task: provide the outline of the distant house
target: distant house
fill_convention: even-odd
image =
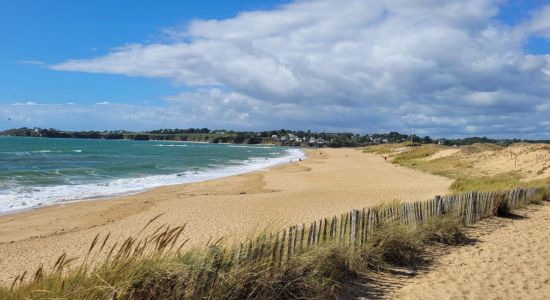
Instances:
[[[277,141],[279,140],[278,136],[276,135],[272,135],[271,138],[272,140]]]
[[[287,136],[281,136],[280,138],[280,142],[281,140],[283,142],[288,140]]]
[[[444,145],[445,141],[444,139],[439,139],[438,141],[437,139],[437,144],[440,145]]]

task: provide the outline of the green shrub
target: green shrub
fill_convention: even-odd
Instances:
[[[537,193],[536,192],[530,200],[530,204],[535,204],[539,205],[543,203],[543,201],[550,201],[550,190],[548,189],[540,189]]]
[[[454,245],[463,243],[466,239],[463,226],[459,220],[455,217],[448,215],[438,218],[432,219],[423,225],[424,239],[429,243],[433,242],[437,242],[445,244]]]
[[[395,223],[393,224],[385,224],[370,237],[367,246],[364,250],[362,255],[364,260],[364,265],[372,267],[378,267],[386,265],[403,266],[413,266],[421,261],[421,256],[424,246],[424,237],[422,232],[410,226]]]

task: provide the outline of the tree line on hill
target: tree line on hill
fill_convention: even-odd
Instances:
[[[550,143],[550,140],[491,139],[486,137],[472,137],[457,139],[433,139],[428,136],[421,137],[414,135],[402,134],[398,132],[367,134],[317,132],[285,129],[264,131],[257,131],[211,130],[207,128],[169,129],[162,129],[140,132],[136,132],[120,130],[110,131],[63,131],[55,129],[33,128],[24,127],[11,129],[0,132],[0,136],[40,137],[55,138],[117,139],[138,140],[190,141],[197,142],[244,144],[272,144],[289,146],[334,147],[355,147],[376,144],[410,142],[415,145],[436,143],[451,146],[470,145],[476,143],[491,143],[505,146],[517,142],[527,142]]]

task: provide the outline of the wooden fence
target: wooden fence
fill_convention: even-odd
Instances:
[[[408,203],[391,204],[382,206],[351,210],[350,212],[329,218],[325,218],[311,223],[295,225],[274,234],[263,234],[254,239],[241,243],[236,249],[229,251],[223,251],[222,258],[217,254],[214,261],[224,260],[226,265],[237,268],[244,262],[255,261],[280,265],[288,261],[295,255],[317,246],[328,242],[341,244],[349,248],[351,253],[368,241],[370,236],[385,222],[395,222],[409,226],[418,226],[427,222],[431,219],[449,214],[457,217],[466,226],[472,225],[481,220],[498,214],[499,210],[504,211],[513,210],[529,203],[535,194],[546,190],[550,192],[550,187],[536,188],[516,189],[504,192],[472,192],[455,195],[437,196],[431,200]]]

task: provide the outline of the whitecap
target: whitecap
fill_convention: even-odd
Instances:
[[[208,168],[167,175],[158,175],[135,178],[121,178],[103,182],[71,185],[43,186],[21,186],[5,190],[0,190],[0,214],[12,211],[70,201],[79,201],[87,199],[112,197],[112,196],[132,194],[161,186],[197,182],[245,173],[265,169],[277,165],[306,158],[304,152],[299,149],[288,149],[284,151],[285,155],[273,158],[259,157],[240,161],[234,160],[229,164],[221,165],[212,165]]]

